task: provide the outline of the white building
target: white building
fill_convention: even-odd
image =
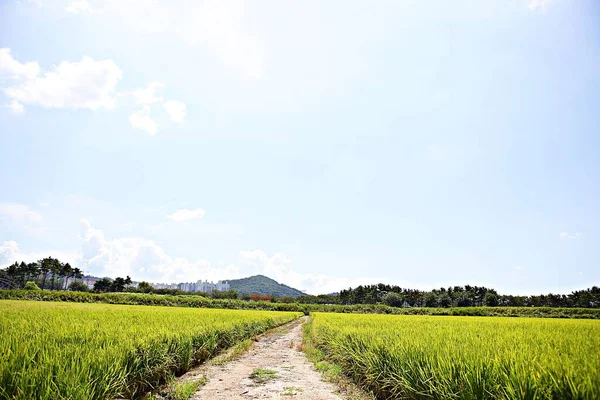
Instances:
[[[216,283],[206,281],[208,280],[202,281],[200,280],[196,282],[196,290],[194,291],[209,293],[213,291],[225,291],[230,290],[230,286],[228,282],[224,281],[219,281]]]
[[[207,281],[208,280],[202,281],[200,280],[196,282],[183,282],[178,284],[156,283],[150,284],[156,289],[178,289],[187,292],[200,292],[209,293],[213,291],[226,291],[230,290],[230,284],[226,281],[219,281],[215,283]]]

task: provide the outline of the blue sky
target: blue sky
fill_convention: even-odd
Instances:
[[[10,0],[0,2],[0,265],[54,255],[96,275],[165,282],[228,279],[262,273],[311,293],[324,293],[359,284],[386,282],[423,289],[459,284],[487,285],[506,293],[563,293],[600,284],[600,5],[592,0],[436,1],[320,2],[160,1]]]

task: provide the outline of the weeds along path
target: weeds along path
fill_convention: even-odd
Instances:
[[[336,394],[337,389],[333,384],[324,382],[320,373],[315,370],[313,365],[297,347],[302,343],[302,325],[308,317],[303,317],[267,333],[259,338],[248,351],[235,360],[219,365],[209,365],[184,375],[182,380],[197,379],[200,374],[206,378],[206,383],[190,398],[194,400],[275,399],[286,399],[295,398],[309,400],[338,400],[343,398]]]

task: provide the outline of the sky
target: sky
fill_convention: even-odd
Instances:
[[[125,276],[155,282],[222,280],[262,274],[312,294],[328,293],[359,284],[387,283],[426,290],[453,285],[484,285],[509,294],[567,293],[600,284],[600,3],[594,0],[442,0],[257,2],[177,0],[1,0],[0,11],[0,266],[54,256],[95,276]]]

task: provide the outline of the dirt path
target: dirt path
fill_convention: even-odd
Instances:
[[[238,359],[222,365],[207,365],[199,371],[192,372],[194,375],[203,374],[208,382],[197,392],[192,396],[192,400],[279,399],[334,400],[343,399],[336,393],[337,389],[334,385],[323,381],[320,373],[315,370],[313,365],[305,356],[303,352],[297,350],[297,346],[302,343],[302,325],[306,320],[305,316],[264,335],[245,353]]]

